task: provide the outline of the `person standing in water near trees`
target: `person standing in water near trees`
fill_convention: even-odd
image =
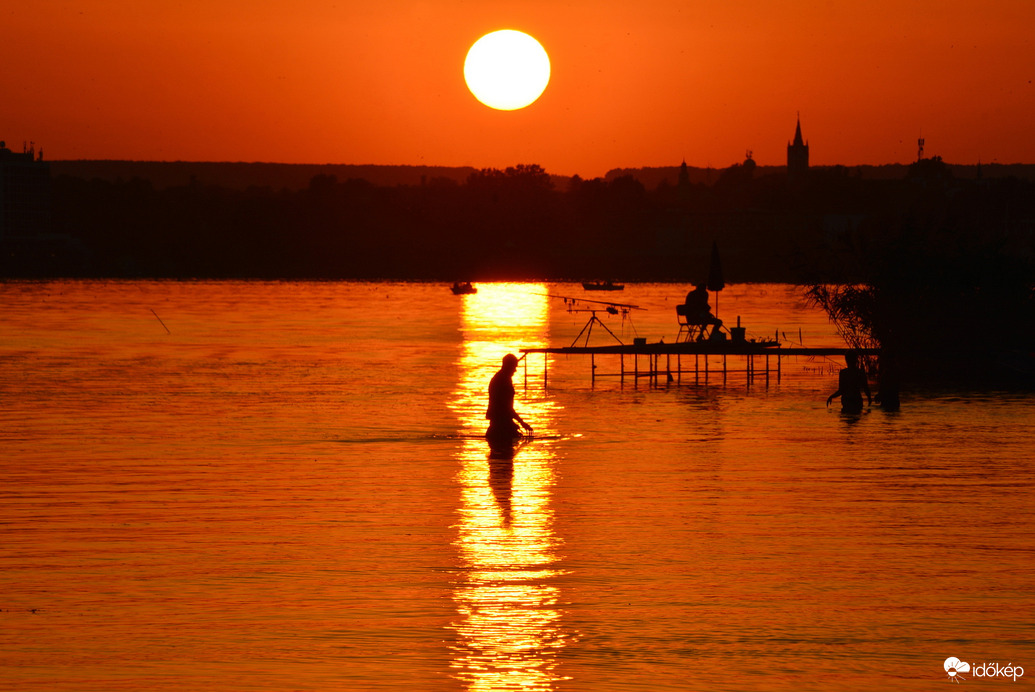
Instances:
[[[489,427],[485,436],[491,441],[511,441],[521,436],[517,423],[531,434],[533,428],[522,419],[514,409],[514,401],[515,391],[512,381],[513,375],[517,368],[518,360],[512,353],[503,357],[501,369],[491,378],[488,390],[489,400],[486,417],[489,421]]]
[[[842,412],[847,413],[860,413],[862,409],[862,393],[865,392],[868,407],[871,403],[871,396],[865,372],[858,367],[858,356],[854,353],[848,353],[845,357],[847,367],[839,371],[839,385],[837,390],[826,399],[828,407],[835,397],[841,396]]]

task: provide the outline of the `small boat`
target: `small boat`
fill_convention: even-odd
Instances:
[[[582,282],[582,285],[585,290],[606,291],[613,291],[624,290],[625,286],[622,284],[616,284],[611,281],[604,281],[602,282]]]
[[[477,289],[469,282],[456,282],[451,286],[451,290],[454,295],[473,294],[477,293]]]

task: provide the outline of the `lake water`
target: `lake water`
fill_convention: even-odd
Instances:
[[[518,408],[539,435],[509,460],[492,458],[483,438],[486,384],[507,351],[571,344],[592,313],[569,313],[559,294],[636,304],[648,309],[598,317],[619,337],[676,340],[675,308],[687,286],[633,285],[621,293],[590,294],[571,284],[483,284],[476,295],[454,297],[443,285],[373,283],[148,282],[0,283],[0,688],[23,690],[922,690],[950,681],[942,663],[951,655],[971,664],[965,683],[980,688],[1016,683],[974,674],[984,662],[1024,667],[1021,684],[1035,677],[1034,395],[955,391],[904,392],[901,412],[846,417],[825,405],[839,362],[784,358],[779,376],[753,378],[713,362],[707,382],[686,373],[676,382],[590,377],[588,359],[550,355],[545,388],[543,355],[531,355],[515,376]],[[824,315],[802,305],[793,286],[730,286],[719,295],[718,314],[731,324],[739,314],[749,334],[817,346],[841,344]],[[591,344],[613,341],[601,327],[594,327]]]

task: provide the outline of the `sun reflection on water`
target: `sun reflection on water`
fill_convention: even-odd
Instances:
[[[552,431],[555,410],[549,400],[529,398],[520,381],[522,370],[515,375],[516,409],[533,425],[539,438],[508,453],[491,452],[484,438],[488,383],[506,353],[516,353],[520,348],[546,345],[549,325],[547,299],[544,285],[482,284],[477,293],[463,296],[462,324],[464,345],[460,360],[460,378],[452,402],[463,434],[458,452],[460,496],[456,542],[461,568],[452,592],[459,616],[452,626],[457,635],[452,664],[454,675],[474,690],[552,690],[560,679],[557,656],[572,636],[562,628],[558,587],[550,583],[561,573],[555,566],[560,539],[554,534],[550,489],[554,482],[555,441],[541,438]]]

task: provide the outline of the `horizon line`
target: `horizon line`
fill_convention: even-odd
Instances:
[[[82,163],[86,162],[107,163],[244,165],[307,166],[321,167],[326,166],[389,168],[469,169],[476,170],[498,170],[521,165],[539,165],[548,175],[562,177],[585,177],[580,173],[554,173],[537,163],[513,163],[503,167],[468,164],[389,163],[295,162],[252,160],[137,159],[117,158],[56,158],[43,160],[44,163]],[[852,163],[809,164],[809,169],[836,168],[875,168],[914,165],[917,161],[908,162]],[[962,167],[993,166],[1032,166],[1035,162],[1018,161],[1006,163],[997,161],[986,162],[979,160],[972,163],[959,163],[943,160],[938,154],[922,159],[927,160],[940,159],[945,165]],[[604,175],[621,170],[680,169],[683,162],[669,165],[612,166]],[[686,164],[689,169],[720,171],[744,164],[736,162],[725,166]],[[787,168],[787,163],[769,164],[755,162],[757,167],[764,168]]]

